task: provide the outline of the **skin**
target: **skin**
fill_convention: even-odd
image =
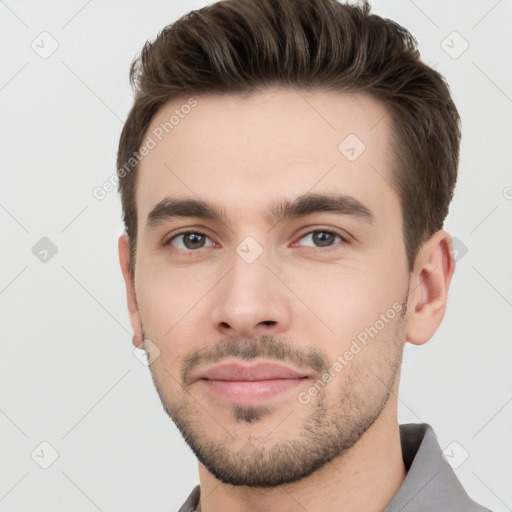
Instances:
[[[149,368],[164,408],[176,423],[198,457],[202,511],[318,511],[331,509],[383,511],[407,476],[401,453],[397,409],[401,357],[405,342],[421,345],[431,338],[443,319],[450,282],[454,271],[450,235],[442,229],[425,242],[409,275],[402,229],[401,201],[391,184],[391,124],[384,105],[366,95],[274,88],[251,95],[197,96],[197,106],[141,161],[137,185],[138,236],[135,275],[129,271],[128,239],[123,234],[119,239],[119,251],[135,347],[147,338],[160,352]],[[242,361],[251,349],[251,361],[277,361],[280,348],[288,366],[305,371],[309,377],[298,387],[269,399],[260,407],[241,407],[212,395],[203,383],[192,378],[214,361]],[[374,225],[353,216],[321,212],[272,224],[263,218],[271,201],[280,198],[294,199],[304,193],[336,192],[353,196],[375,215]],[[227,223],[197,218],[173,218],[147,230],[146,217],[157,203],[169,195],[211,201],[223,207]],[[349,348],[358,335],[377,321],[394,304],[402,309],[346,364],[307,404],[298,400]],[[367,147],[355,161],[349,161],[337,148],[348,134],[356,134]],[[239,256],[236,248],[250,235],[263,251],[251,264]],[[175,99],[159,109],[148,130],[149,134],[187,100]],[[162,244],[179,233],[197,230],[207,234],[203,246],[182,236],[174,238],[171,246]],[[327,230],[345,238],[334,237],[320,245],[313,235]],[[200,356],[186,378],[182,375],[192,354]],[[317,354],[318,368],[312,364],[311,354]]]

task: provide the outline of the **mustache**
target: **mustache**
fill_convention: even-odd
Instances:
[[[213,347],[193,350],[184,360],[181,373],[182,382],[188,386],[191,372],[198,366],[207,363],[217,363],[228,357],[233,357],[243,360],[248,360],[259,358],[291,363],[299,367],[311,368],[318,373],[325,371],[329,367],[327,353],[320,348],[314,347],[306,350],[298,348],[292,343],[286,339],[268,335],[263,335],[255,339],[240,337],[231,337],[223,340]]]

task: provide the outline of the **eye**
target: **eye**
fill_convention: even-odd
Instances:
[[[334,245],[336,236],[343,243],[349,243],[346,239],[337,233],[332,231],[320,229],[321,230],[317,230],[311,231],[301,236],[300,240],[307,239],[309,238],[314,244],[319,244],[312,246],[316,248],[331,247]]]
[[[213,242],[205,246],[206,239],[211,240],[205,233],[198,231],[186,231],[177,234],[172,237],[163,244],[164,246],[171,245],[176,249],[188,252],[193,252],[202,248],[215,245]],[[327,250],[335,245],[336,237],[343,243],[349,243],[347,239],[337,233],[329,230],[319,229],[308,232],[302,235],[299,240],[308,239],[314,243],[313,248],[327,248]],[[174,241],[182,241],[179,243]],[[296,243],[292,245],[298,245]]]
[[[204,233],[197,231],[188,231],[177,234],[164,243],[165,246],[170,245],[178,249],[185,250],[196,250],[205,247],[205,240],[210,238]],[[182,238],[182,242],[180,244],[176,244],[172,243],[174,240],[178,240]]]

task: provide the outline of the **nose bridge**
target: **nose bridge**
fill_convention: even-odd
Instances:
[[[290,316],[289,309],[289,303],[286,299],[286,290],[269,268],[273,268],[272,259],[268,256],[272,253],[252,236],[247,236],[236,246],[229,263],[231,268],[217,289],[212,320],[217,328],[234,330],[232,334],[250,336],[261,333],[261,329],[270,326],[275,330],[284,330],[288,325]]]

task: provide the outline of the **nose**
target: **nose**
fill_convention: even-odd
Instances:
[[[223,335],[232,336],[253,337],[265,334],[279,335],[285,332],[290,326],[292,300],[290,298],[290,292],[281,279],[278,272],[262,253],[255,261],[249,263],[237,254],[231,259],[232,267],[219,284],[212,290],[214,305],[212,312],[213,327]]]

